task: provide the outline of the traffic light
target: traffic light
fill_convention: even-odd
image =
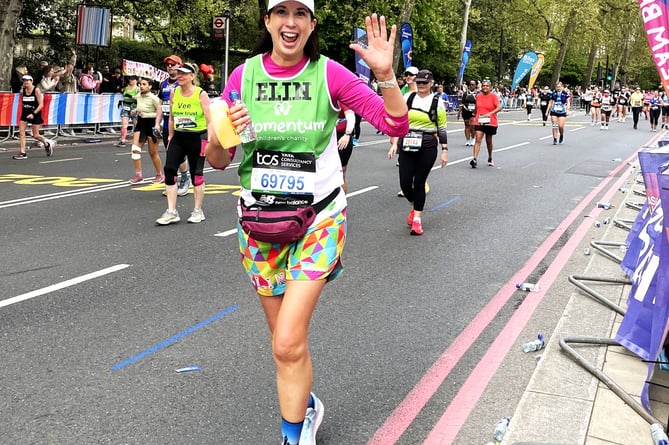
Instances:
[[[607,75],[606,77],[607,81],[611,81],[613,77],[613,68],[612,66],[607,68]]]

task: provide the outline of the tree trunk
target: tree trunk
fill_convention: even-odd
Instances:
[[[415,2],[415,0],[406,0],[401,10],[396,24],[397,28],[397,32],[396,36],[395,47],[393,58],[393,65],[394,71],[397,75],[399,65],[402,58],[402,52],[400,34],[400,29],[403,23],[410,23],[410,20]],[[388,25],[392,25],[392,23],[387,23]]]
[[[468,28],[468,23],[470,11],[471,4],[471,0],[461,0],[464,6],[464,15],[460,43],[460,53],[461,55],[466,44]]]
[[[592,76],[594,68],[594,63],[597,52],[597,47],[596,40],[593,40],[591,47],[589,52],[588,63],[582,86],[584,89],[588,89],[592,83]]]
[[[627,84],[627,66],[629,62],[630,54],[629,46],[631,41],[636,40],[636,36],[631,34],[627,34],[622,55],[616,71],[616,77],[620,77],[620,80],[623,85]],[[621,68],[625,70],[625,74],[619,76]]]
[[[16,35],[17,25],[23,5],[23,0],[7,0],[8,4],[4,10],[4,14],[0,15],[0,90],[10,90],[10,82],[13,69],[13,57],[16,40]]]
[[[570,13],[561,41],[559,52],[555,64],[551,81],[551,85],[553,86],[559,81],[561,69],[566,54],[569,38],[573,30],[575,25],[574,25],[576,13],[574,9]]]

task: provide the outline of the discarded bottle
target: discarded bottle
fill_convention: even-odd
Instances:
[[[664,430],[663,426],[659,423],[655,423],[650,426],[651,436],[655,445],[669,445],[669,439],[667,435]]]
[[[543,336],[542,334],[538,334],[537,339],[526,343],[523,346],[523,352],[527,353],[537,351],[543,348],[544,346],[544,341]]]
[[[493,437],[496,441],[500,442],[503,438],[508,428],[510,421],[510,417],[504,417],[498,421],[493,431]]]
[[[623,187],[619,188],[619,191],[624,194],[628,192],[628,189],[626,188],[621,188]]]
[[[608,217],[603,220],[603,224],[609,224],[611,220],[611,219],[612,218]]]
[[[247,143],[256,140],[256,134],[255,130],[250,119],[245,129],[239,134],[242,143]],[[239,94],[236,90],[230,91],[230,100],[235,104],[243,104]]]
[[[583,250],[583,254],[587,256],[588,255],[590,255],[590,248],[586,247]]]
[[[540,290],[540,286],[537,284],[525,282],[524,283],[520,283],[516,284],[516,288],[520,290],[537,292]]]
[[[614,206],[609,202],[597,202],[597,206],[598,208],[602,208],[606,210],[610,209]]]
[[[601,227],[601,224],[599,220],[596,220],[594,223],[594,227],[597,228]]]

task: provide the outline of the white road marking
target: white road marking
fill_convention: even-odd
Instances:
[[[115,266],[114,266],[84,275],[49,286],[4,300],[0,301],[0,308],[24,301],[30,299],[43,295],[96,278],[127,268],[129,264],[120,264]]]

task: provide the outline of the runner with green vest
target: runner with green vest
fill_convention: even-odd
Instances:
[[[313,372],[307,339],[312,315],[326,282],[334,280],[342,271],[341,256],[346,237],[346,195],[341,190],[343,179],[335,129],[340,103],[352,110],[378,129],[391,136],[402,136],[408,132],[407,110],[392,68],[394,46],[397,30],[394,24],[388,37],[385,17],[366,17],[367,50],[355,42],[349,47],[360,55],[379,81],[381,97],[341,64],[320,55],[313,0],[270,0],[264,20],[264,33],[254,50],[255,55],[233,70],[222,95],[228,102],[230,119],[237,133],[242,133],[252,120],[257,139],[240,145],[236,150],[241,157],[238,171],[242,188],[238,205],[239,216],[254,211],[276,216],[268,219],[283,227],[291,222],[294,216],[309,212],[310,218],[286,231],[297,239],[285,242],[261,241],[259,236],[243,230],[241,219],[238,225],[239,247],[243,265],[262,305],[271,336],[272,353],[276,367],[278,397],[281,416],[281,445],[315,445],[317,431],[324,417],[324,405],[312,391]],[[221,147],[213,124],[209,131],[210,142],[206,151],[208,162],[220,170],[229,164],[236,151],[230,147]],[[254,443],[271,443],[272,438],[260,438],[263,426],[248,436],[255,438]],[[242,102],[228,100],[232,91],[240,92]],[[257,220],[256,227],[266,221]]]
[[[204,166],[204,149],[207,143],[207,129],[210,119],[209,105],[210,101],[208,96],[200,87],[196,86],[194,81],[197,69],[193,64],[187,63],[177,69],[177,80],[179,85],[172,91],[170,98],[170,105],[167,154],[164,170],[168,207],[161,217],[156,220],[157,225],[167,225],[180,222],[180,217],[176,209],[177,193],[177,185],[176,181],[179,164],[187,157],[194,190],[194,208],[187,222],[192,223],[198,223],[205,220],[202,205],[204,197],[205,185],[203,170]]]
[[[120,147],[124,147],[126,144],[128,130],[128,126],[131,118],[134,118],[134,113],[137,102],[135,97],[141,92],[137,83],[137,76],[126,76],[127,85],[122,90],[122,100],[120,105],[121,109],[121,124],[120,139],[116,146]]]

